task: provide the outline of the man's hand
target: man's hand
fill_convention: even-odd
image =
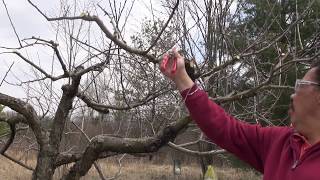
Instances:
[[[185,64],[184,57],[180,55],[176,48],[173,48],[172,53],[173,53],[173,57],[169,58],[169,59],[165,67],[166,68],[160,68],[161,72],[175,83],[177,87],[180,92],[184,90],[192,87],[194,83],[188,75],[185,68]],[[176,62],[176,66],[174,65]],[[161,64],[163,63],[162,61]]]

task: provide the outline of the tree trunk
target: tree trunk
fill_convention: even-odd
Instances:
[[[38,155],[36,168],[33,174],[32,180],[50,180],[54,177],[53,176],[55,169],[55,160],[57,156],[57,155],[53,153],[55,151],[50,150],[50,148],[47,144],[45,147],[41,148],[40,147],[40,151]]]

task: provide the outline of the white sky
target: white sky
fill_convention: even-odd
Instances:
[[[17,32],[21,39],[26,38],[37,35],[43,37],[51,38],[54,36],[49,32],[50,24],[41,16],[39,14],[26,0],[5,0],[10,16],[13,22]],[[19,47],[18,41],[9,20],[4,6],[1,0],[0,9],[0,46],[11,47]],[[23,72],[26,72],[30,69],[22,62],[17,60],[16,56],[8,55],[0,55],[1,66],[0,67],[0,79],[2,80],[9,66],[14,62],[13,70],[14,74],[10,73],[7,80],[11,82],[15,81],[14,75],[21,78],[27,75]],[[24,95],[23,90],[17,87],[10,85],[4,82],[0,88],[0,92],[5,93],[9,95],[21,97],[25,96]],[[49,9],[54,6],[54,1],[44,0],[41,5]],[[1,49],[1,53],[5,50]],[[37,1],[36,4],[42,1]]]

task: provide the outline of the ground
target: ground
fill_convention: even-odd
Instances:
[[[201,180],[201,172],[199,164],[181,164],[181,175],[174,176],[173,172],[173,168],[172,164],[156,164],[143,159],[139,160],[127,159],[124,158],[121,162],[120,174],[116,180],[160,180]],[[6,158],[0,155],[0,160],[1,164],[0,169],[0,175],[1,179],[6,180],[16,179],[23,180],[27,180],[31,179],[32,172],[12,162]],[[246,170],[228,167],[215,167],[215,170],[218,175],[219,180],[260,180],[262,177],[251,170]],[[106,178],[115,176],[119,171],[119,165],[117,159],[109,159],[107,160],[100,160],[98,163],[103,173]],[[93,166],[88,174],[81,179],[86,180],[101,180],[97,172]],[[21,161],[31,166],[35,166],[35,158],[26,158],[15,153],[15,157],[19,157]],[[60,168],[56,170],[54,179],[59,179],[64,172],[68,169],[68,165]]]

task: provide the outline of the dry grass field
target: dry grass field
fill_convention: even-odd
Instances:
[[[124,159],[122,163],[121,174],[115,179],[120,180],[201,180],[201,171],[199,165],[195,164],[182,164],[182,171],[181,175],[177,176],[173,176],[172,166],[171,164],[167,165],[160,165],[143,160],[126,160]],[[14,163],[2,156],[0,156],[0,180],[27,180],[31,179],[31,171],[28,170]],[[248,171],[244,170],[229,168],[215,168],[216,171],[220,180],[260,180],[261,176],[257,175],[252,171]],[[119,167],[115,160],[100,160],[99,163],[102,171],[106,178],[115,176],[119,171]],[[98,180],[100,179],[98,174],[94,167],[92,167],[88,174],[81,179],[86,180]],[[35,166],[35,157],[26,159],[22,157],[21,161],[31,166]],[[59,179],[63,173],[68,167],[63,167],[66,169],[60,168],[56,170],[54,179]]]

